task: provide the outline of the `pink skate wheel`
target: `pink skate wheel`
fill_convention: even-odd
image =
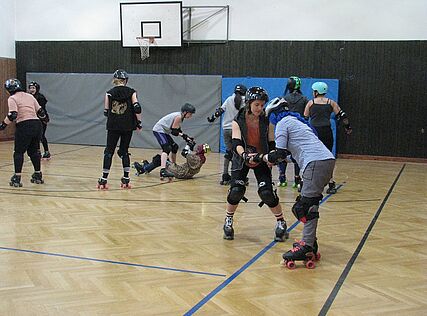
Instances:
[[[291,270],[296,268],[295,262],[293,261],[288,261],[286,262],[286,266],[288,269],[292,269]]]
[[[315,254],[315,260],[318,261],[320,260],[321,256],[321,255],[319,252]]]
[[[313,269],[315,268],[315,264],[314,261],[310,260],[308,261],[307,261],[305,265],[307,269]]]

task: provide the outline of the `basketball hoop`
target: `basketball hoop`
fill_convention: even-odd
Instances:
[[[138,41],[141,53],[141,60],[144,60],[148,58],[149,56],[149,50],[150,46],[152,46],[156,44],[155,42],[155,38],[153,37],[136,37],[137,41]]]

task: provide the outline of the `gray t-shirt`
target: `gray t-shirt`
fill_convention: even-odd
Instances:
[[[238,111],[235,106],[234,103],[235,94],[233,92],[233,95],[229,96],[224,102],[221,107],[225,112],[224,113],[222,119],[222,128],[225,129],[232,129],[232,120],[233,122],[235,116],[237,115]],[[243,100],[241,106],[244,104]]]
[[[172,125],[175,118],[176,117],[181,115],[181,112],[173,112],[163,117],[154,125],[153,130],[154,131],[162,133],[170,134]]]
[[[313,161],[332,159],[336,159],[333,155],[318,138],[307,124],[303,123],[293,116],[289,115],[280,120],[277,124],[275,130],[275,139],[277,148],[286,149],[291,152],[292,156],[300,167],[303,173],[308,164]]]

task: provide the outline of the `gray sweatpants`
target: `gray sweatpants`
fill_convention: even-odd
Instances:
[[[308,164],[305,169],[302,175],[303,183],[301,194],[302,196],[311,198],[316,197],[321,197],[324,187],[328,184],[330,179],[331,179],[335,164],[335,159],[329,159],[327,160],[313,161]],[[302,240],[308,245],[312,247],[316,238],[316,234],[318,221],[318,217],[308,221],[304,224]],[[319,212],[319,206],[315,205],[310,208],[309,212]]]

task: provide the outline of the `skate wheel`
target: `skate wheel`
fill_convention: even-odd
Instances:
[[[309,260],[305,263],[306,268],[309,269],[314,269],[315,267],[315,263],[313,262],[315,261]]]
[[[296,268],[296,265],[294,261],[286,261],[285,264],[286,262],[286,266],[287,268],[292,270]]]
[[[321,255],[318,251],[318,253],[316,253],[314,257],[315,261],[319,261],[321,257]]]

